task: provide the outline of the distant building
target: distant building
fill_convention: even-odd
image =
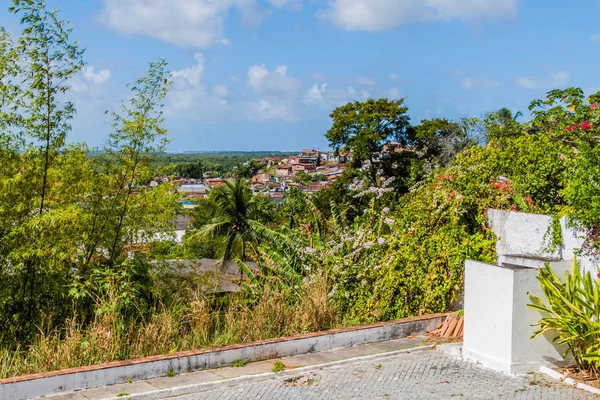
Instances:
[[[303,165],[317,165],[319,161],[319,152],[316,150],[303,150],[299,158],[299,163]]]
[[[271,174],[261,173],[262,174],[258,174],[253,177],[252,178],[252,183],[255,184],[259,183],[262,184],[266,184],[275,180]]]
[[[177,190],[178,192],[193,196],[198,196],[202,197],[206,196],[208,189],[207,185],[201,184],[182,184]]]
[[[209,187],[213,188],[223,186],[225,181],[225,179],[221,178],[210,178],[205,181]]]
[[[290,177],[293,173],[292,166],[288,164],[280,164],[277,168],[276,172],[276,176],[282,178],[286,177]]]

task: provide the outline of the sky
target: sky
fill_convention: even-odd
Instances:
[[[120,100],[128,97],[126,85],[144,74],[148,62],[161,58],[167,59],[174,83],[165,102],[165,123],[171,143],[168,151],[216,151],[325,149],[329,146],[324,135],[331,125],[330,114],[334,108],[350,101],[384,97],[405,100],[413,125],[426,118],[456,119],[465,116],[480,116],[504,106],[527,115],[528,103],[554,88],[581,87],[589,94],[600,89],[597,66],[600,61],[600,28],[597,24],[600,1],[528,0],[47,0],[50,9],[59,8],[61,18],[72,22],[73,35],[85,48],[86,66],[73,81],[70,95],[78,110],[69,140],[87,142],[91,147],[103,145],[110,128],[106,110],[118,110]],[[21,30],[17,17],[0,9],[0,25],[15,35]]]

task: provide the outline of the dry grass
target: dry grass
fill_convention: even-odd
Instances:
[[[0,378],[114,361],[221,345],[250,342],[258,340],[332,328],[336,326],[338,320],[336,311],[327,297],[327,283],[325,278],[318,278],[304,286],[300,300],[290,301],[280,291],[267,287],[257,302],[252,306],[247,305],[243,295],[233,295],[228,306],[223,310],[219,310],[214,299],[197,292],[171,307],[157,306],[151,316],[139,323],[127,325],[114,312],[101,314],[85,327],[75,318],[67,322],[61,331],[42,329],[35,342],[26,349],[9,350],[0,348]]]

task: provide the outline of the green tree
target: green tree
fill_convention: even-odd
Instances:
[[[400,142],[401,145],[406,146],[412,142],[409,129],[409,118],[407,114],[408,109],[404,104],[404,100],[389,100],[384,98],[378,100],[370,99],[363,102],[356,101],[337,108],[330,115],[333,121],[332,126],[325,135],[335,152],[350,152],[352,156],[354,167],[361,167],[364,160],[369,162],[368,175],[373,185],[377,183],[377,176],[379,160],[386,144],[393,141]]]
[[[448,166],[454,159],[458,153],[478,143],[477,139],[473,137],[469,129],[469,122],[463,120],[456,122],[445,119],[436,118],[434,119],[424,120],[417,126],[411,127],[414,137],[414,141],[413,148],[419,160],[424,173],[429,173],[436,168]]]
[[[214,217],[211,222],[202,227],[196,234],[201,237],[208,236],[224,238],[225,242],[223,257],[224,262],[233,260],[238,252],[240,260],[245,260],[247,255],[246,248],[248,242],[253,242],[263,239],[269,239],[274,236],[274,232],[267,228],[261,221],[261,213],[260,202],[257,196],[253,196],[246,184],[238,177],[235,182],[225,181],[223,186],[212,189],[209,196]]]
[[[172,223],[175,217],[175,196],[168,193],[170,189],[166,184],[152,189],[136,187],[138,180],[149,172],[149,165],[156,154],[162,152],[167,144],[166,131],[162,126],[162,101],[166,95],[170,84],[164,59],[149,64],[148,71],[145,76],[137,80],[131,88],[132,96],[128,103],[121,104],[121,113],[113,113],[113,131],[109,136],[109,141],[104,150],[103,155],[95,159],[96,178],[94,192],[91,196],[89,229],[86,235],[86,263],[90,262],[100,248],[107,249],[110,265],[121,261],[123,245],[152,237],[158,229],[172,229]]]
[[[39,211],[41,215],[44,210],[48,184],[48,170],[54,157],[64,144],[67,133],[71,128],[69,123],[75,112],[73,104],[69,101],[61,101],[60,96],[69,89],[69,82],[84,66],[82,57],[84,50],[79,47],[77,42],[71,40],[72,30],[67,23],[58,18],[58,10],[48,11],[43,0],[13,0],[13,6],[8,9],[12,12],[21,15],[21,22],[25,27],[18,41],[17,51],[25,62],[25,66],[22,70],[25,88],[22,99],[22,123],[24,132],[40,144],[43,155],[43,163],[41,168],[42,180],[40,191]]]
[[[206,168],[205,164],[200,160],[197,161],[177,164],[174,168],[174,173],[183,178],[199,179],[203,179]]]

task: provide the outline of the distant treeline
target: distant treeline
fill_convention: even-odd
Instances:
[[[297,155],[299,152],[256,151],[258,152],[235,152],[193,153],[175,154],[165,153],[159,155],[152,163],[152,167],[157,169],[163,167],[185,163],[195,163],[199,161],[210,169],[213,166],[221,166],[220,170],[224,172],[229,172],[237,165],[253,159],[260,159],[264,157],[283,157],[291,155]]]

